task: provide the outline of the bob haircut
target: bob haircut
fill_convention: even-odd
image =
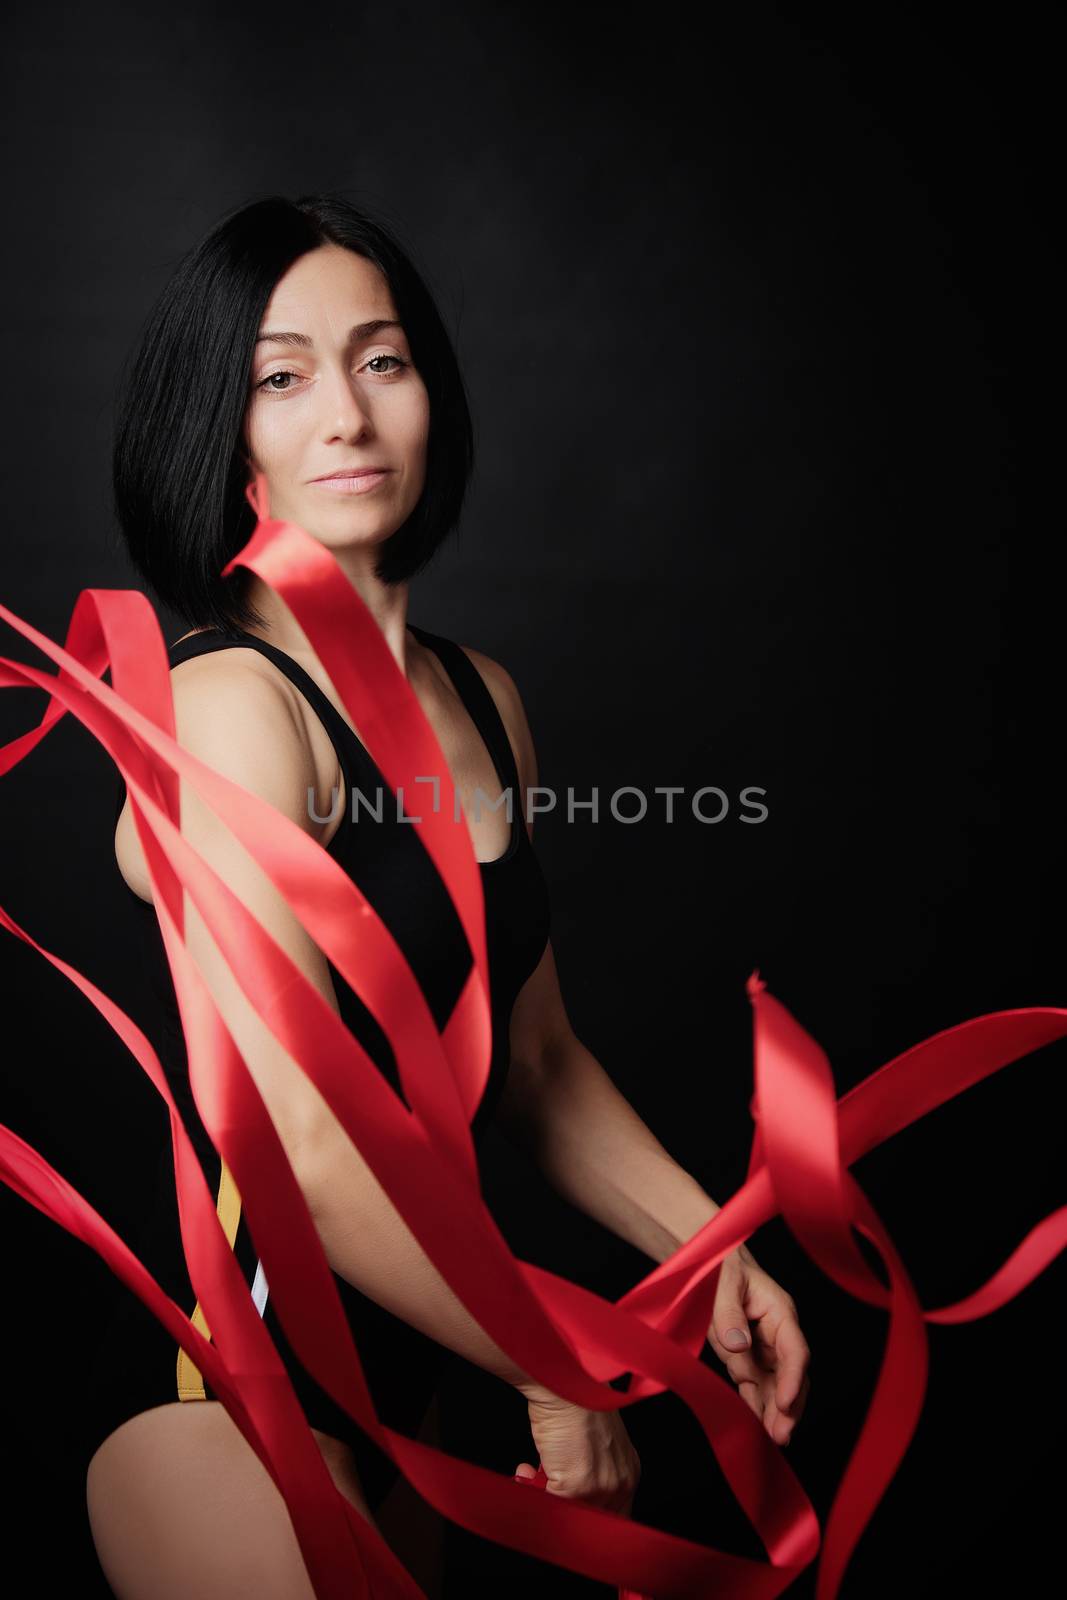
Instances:
[[[256,520],[244,493],[251,476],[243,436],[256,339],[271,293],[295,260],[328,242],[342,246],[375,263],[388,283],[415,365],[427,389],[430,416],[424,489],[409,517],[382,545],[374,573],[388,585],[404,583],[426,567],[458,521],[474,463],[473,427],[466,391],[452,343],[429,290],[410,259],[386,227],[337,194],[311,194],[296,199],[268,196],[227,214],[183,259],[150,313],[117,398],[113,456],[113,497],[121,535],[135,567],[160,600],[194,628],[213,626],[228,636],[265,622],[247,596],[253,574],[243,567],[223,579],[222,569],[250,538]]]

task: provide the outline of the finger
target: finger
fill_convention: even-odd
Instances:
[[[795,1423],[793,1418],[780,1411],[772,1396],[766,1406],[764,1416],[764,1424],[770,1437],[779,1445],[787,1444],[791,1438]]]
[[[752,1349],[742,1352],[733,1352],[724,1347],[712,1329],[708,1336],[708,1341],[717,1357],[724,1365],[731,1379],[737,1384],[746,1381],[758,1383],[764,1374],[757,1352]]]
[[[739,1393],[758,1418],[762,1419],[764,1412],[764,1398],[759,1384],[751,1381],[742,1381],[739,1385]]]
[[[777,1404],[775,1392],[775,1374],[765,1374],[762,1386],[762,1422],[771,1440],[780,1445],[788,1443],[794,1429],[796,1420],[793,1415],[783,1412]]]
[[[799,1394],[788,1412],[782,1410],[772,1398],[766,1413],[771,1417],[769,1428],[772,1438],[782,1445],[789,1442],[802,1415],[810,1386],[810,1379],[805,1375]]]
[[[799,1421],[804,1413],[811,1385],[810,1376],[806,1373],[797,1399],[789,1409],[789,1414],[795,1422]]]
[[[746,1382],[762,1387],[766,1374],[758,1361],[750,1353],[741,1355],[729,1356],[725,1363],[728,1374],[735,1384]]]
[[[792,1413],[796,1401],[799,1397],[810,1362],[810,1350],[794,1312],[788,1311],[782,1318],[775,1331],[776,1375],[775,1400],[778,1410]]]
[[[739,1300],[735,1298],[732,1303],[724,1299],[721,1303],[717,1303],[714,1324],[714,1331],[719,1343],[728,1350],[743,1352],[751,1347],[752,1338],[745,1313],[740,1304]]]

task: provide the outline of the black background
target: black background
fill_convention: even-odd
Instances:
[[[548,813],[534,831],[554,901],[553,943],[573,1026],[670,1151],[722,1203],[743,1181],[751,1138],[751,1014],[743,983],[753,967],[828,1053],[840,1094],[929,1033],[989,1010],[1064,1003],[1060,497],[1052,421],[1061,350],[1052,281],[1051,12],[1030,7],[1004,21],[962,9],[687,11],[673,4],[589,13],[499,5],[179,8],[16,6],[7,23],[3,603],[58,642],[81,589],[141,586],[117,549],[108,505],[111,404],[119,366],[176,260],[227,208],[264,193],[340,188],[399,229],[439,298],[473,396],[479,467],[460,538],[412,589],[411,619],[502,660],[523,691],[545,786],[601,796],[601,822]],[[842,1600],[1031,1580],[1052,1552],[1060,1415],[1062,1265],[993,1316],[955,1329],[928,1325],[931,1381],[916,1437],[844,1574]],[[949,1305],[986,1281],[1030,1228],[1063,1201],[1058,1044],[1023,1059],[858,1162],[853,1172],[892,1234],[924,1307]],[[5,1559],[40,1576],[74,1559],[77,1594],[105,1593],[88,1536],[81,1465],[65,1447],[92,1328],[119,1288],[98,1258],[3,1186]],[[0,1119],[33,1144],[126,1236],[167,1128],[161,1101],[89,1003],[36,952],[10,936],[3,944],[5,1060]],[[68,718],[3,784],[2,905],[32,934],[138,1016],[139,972],[110,846],[113,768]],[[796,1300],[818,1370],[789,1458],[824,1524],[876,1382],[888,1322],[829,1283],[777,1218],[749,1244]],[[641,1521],[765,1560],[684,1406],[668,1394],[625,1412],[643,1463]],[[490,1203],[518,1253],[616,1298],[649,1270],[648,1260],[564,1204],[494,1133],[487,1152]],[[521,1405],[495,1381],[458,1361],[442,1397],[448,1447],[507,1473],[531,1453]],[[448,1592],[516,1592],[527,1579],[581,1595],[609,1591],[453,1531]],[[663,822],[658,784],[720,785],[736,802],[722,823]],[[23,690],[0,701],[4,742],[40,719],[45,698]],[[649,817],[630,827],[611,818],[607,798],[628,783],[650,796]],[[742,825],[735,797],[746,783],[766,788],[767,822]],[[43,665],[32,646],[4,624],[2,654]],[[814,1594],[814,1568],[790,1592]]]

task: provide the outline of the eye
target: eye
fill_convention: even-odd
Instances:
[[[408,367],[410,363],[404,359],[392,354],[381,354],[371,358],[367,363],[368,368],[376,362],[385,361],[390,361],[394,362],[398,365],[393,369],[393,373]],[[392,373],[382,372],[375,375],[388,376],[394,375]]]
[[[255,386],[257,390],[264,390],[278,378],[299,376],[286,368],[272,373],[262,380]],[[289,393],[289,388],[283,389],[274,389],[269,392],[275,393]]]
[[[280,369],[269,374],[255,385],[256,390],[282,395],[293,391],[293,385],[281,387],[275,385],[275,379],[296,378],[300,376],[289,369]],[[389,378],[395,377],[402,371],[410,367],[411,363],[405,359],[390,353],[383,353],[369,359],[364,365],[368,368],[374,368],[377,362],[391,362],[396,363],[392,369],[385,371],[375,369],[374,375]]]

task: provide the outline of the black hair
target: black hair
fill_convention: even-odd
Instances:
[[[408,518],[381,546],[374,572],[387,584],[403,583],[426,567],[458,521],[474,462],[473,429],[467,395],[455,352],[429,288],[392,232],[340,194],[263,197],[229,213],[183,258],[149,315],[118,394],[113,453],[113,497],[121,534],[134,565],[161,601],[194,627],[215,626],[227,635],[263,622],[246,593],[254,575],[244,567],[223,578],[220,571],[251,535],[256,519],[244,492],[251,475],[243,434],[256,336],[276,283],[301,255],[331,242],[373,261],[387,282],[416,367],[427,389],[430,417],[424,490]]]

